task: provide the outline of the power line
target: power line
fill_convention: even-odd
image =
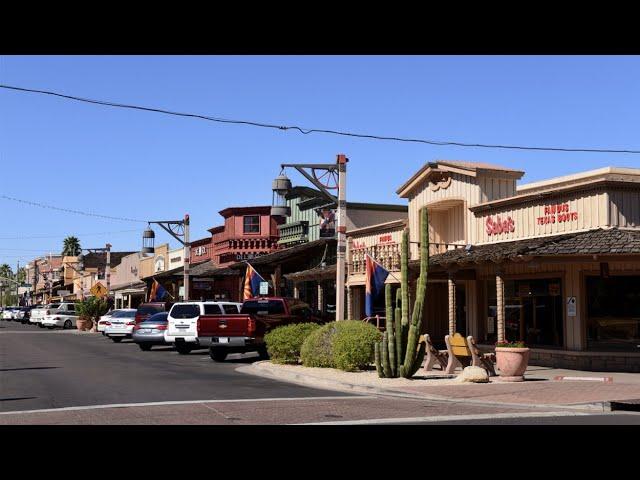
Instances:
[[[145,111],[177,116],[195,118],[214,122],[236,124],[283,130],[295,130],[305,135],[313,133],[320,133],[358,138],[425,144],[440,146],[451,146],[473,148],[504,149],[543,151],[630,154],[640,154],[640,150],[613,149],[597,148],[592,149],[586,148],[541,147],[494,144],[468,143],[453,141],[440,141],[424,139],[392,136],[384,136],[325,129],[307,129],[297,126],[287,126],[244,120],[239,120],[208,116],[197,114],[178,112],[162,109],[78,97],[45,90],[39,90],[0,84],[0,88],[8,89],[17,91],[50,95],[76,101],[107,106]]]
[[[0,198],[37,207],[44,208],[71,213],[82,215],[113,220],[144,223],[149,223],[142,220],[111,216],[103,215],[90,212],[85,212],[77,210],[62,208],[31,201],[19,199],[0,194]]]
[[[49,235],[20,236],[12,237],[0,237],[0,240],[20,240],[37,239],[58,238],[62,238],[70,235],[66,233],[65,234]],[[81,233],[74,234],[73,236],[80,237],[90,236],[111,235],[123,233],[139,232],[139,230],[135,229],[125,230],[105,232]]]

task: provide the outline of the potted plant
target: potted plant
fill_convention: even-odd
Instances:
[[[523,341],[518,341],[512,342],[505,340],[500,342],[496,343],[496,363],[500,373],[500,380],[512,382],[524,381],[524,373],[528,365],[530,350]]]
[[[96,297],[91,297],[76,304],[76,311],[78,314],[78,318],[76,321],[77,328],[82,331],[91,330],[93,326],[97,324],[99,317],[108,311],[108,306],[107,302]]]

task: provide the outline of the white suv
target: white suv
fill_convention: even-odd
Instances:
[[[30,322],[37,324],[41,327],[45,327],[42,323],[46,315],[55,314],[60,306],[60,303],[49,304],[43,305],[39,308],[34,308],[31,313]]]
[[[77,314],[75,310],[75,303],[62,303],[55,309],[55,313],[46,313],[52,309],[46,309],[44,318],[41,320],[41,324],[47,328],[52,329],[56,327],[60,327],[64,329],[70,329],[75,326],[77,318]]]
[[[198,342],[197,322],[200,315],[211,315],[236,314],[240,313],[242,303],[222,301],[206,301],[204,302],[185,302],[175,303],[169,312],[167,329],[164,334],[165,342],[175,344],[176,350],[181,354],[186,354],[197,348],[209,348],[200,346]]]

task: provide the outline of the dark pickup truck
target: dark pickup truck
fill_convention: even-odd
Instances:
[[[259,297],[244,301],[240,314],[220,315],[204,315],[199,318],[197,328],[199,344],[205,346],[209,346],[211,358],[217,362],[223,362],[229,353],[243,353],[257,350],[261,358],[268,358],[263,336],[274,328],[282,325],[307,322],[316,323],[324,323],[323,319],[315,315],[307,304],[296,298],[278,297]]]

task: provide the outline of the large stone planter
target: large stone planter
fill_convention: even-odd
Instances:
[[[495,347],[496,357],[496,361],[497,367],[500,371],[500,380],[511,382],[524,381],[524,373],[528,365],[530,350],[529,348],[517,348]]]
[[[86,319],[78,318],[76,321],[76,326],[79,331],[85,331],[90,329],[92,325],[92,323],[91,319]]]

